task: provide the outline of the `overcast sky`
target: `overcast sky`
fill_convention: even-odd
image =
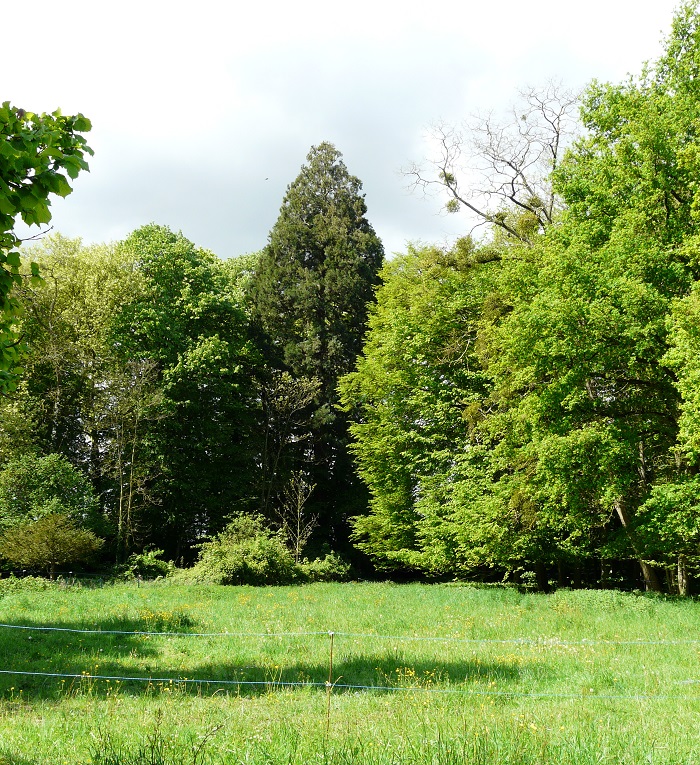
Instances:
[[[403,250],[407,241],[443,242],[469,230],[467,218],[441,214],[439,201],[410,193],[400,169],[426,155],[425,131],[440,119],[458,123],[471,113],[507,109],[519,88],[556,79],[575,89],[595,78],[617,82],[659,55],[677,4],[674,0],[529,0],[449,0],[421,1],[356,0],[343,4],[311,0],[225,3],[212,0],[121,0],[117,3],[99,3],[94,0],[32,0],[31,4],[0,0],[5,46],[0,78],[2,99],[31,111],[82,112],[93,121],[91,172],[78,177],[73,195],[53,203],[55,229],[88,242],[116,240],[151,220],[179,230],[196,243],[225,258],[260,249],[276,219],[287,185],[295,178],[311,146],[328,139],[341,151],[349,170],[363,181],[369,218],[389,253]]]

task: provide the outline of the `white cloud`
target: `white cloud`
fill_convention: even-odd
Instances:
[[[457,120],[476,110],[505,107],[518,87],[556,77],[578,87],[593,77],[618,80],[659,54],[661,34],[669,31],[674,1],[594,0],[567,5],[558,0],[483,2],[448,0],[431,4],[410,0],[399,5],[387,0],[365,0],[341,6],[318,0],[224,4],[218,1],[126,0],[108,5],[78,0],[66,5],[50,0],[33,1],[31,43],[27,43],[27,12],[20,2],[3,7],[3,26],[25,41],[0,75],[3,97],[31,110],[82,111],[94,121],[90,142],[96,152],[90,176],[78,178],[75,194],[54,204],[56,228],[94,241],[123,236],[136,226],[154,220],[176,228],[224,257],[262,247],[288,184],[294,179],[310,145],[329,139],[343,152],[350,171],[363,179],[371,219],[389,252],[403,247],[406,239],[439,240],[469,228],[463,218],[439,216],[439,204],[408,195],[399,168],[421,157],[423,129],[438,118]]]

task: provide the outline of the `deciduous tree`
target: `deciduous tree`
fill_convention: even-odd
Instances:
[[[41,225],[51,222],[50,194],[66,197],[72,190],[68,179],[75,179],[81,170],[89,169],[84,155],[93,153],[82,134],[91,130],[91,122],[82,115],[65,116],[58,110],[50,114],[36,114],[11,106],[10,102],[4,102],[0,108],[0,392],[15,389],[17,376],[11,371],[18,359],[18,338],[12,326],[20,312],[20,305],[12,289],[22,283],[21,260],[18,249],[21,241],[13,230],[18,217],[30,225]],[[39,276],[36,266],[31,265],[31,274],[35,279]]]
[[[573,136],[576,126],[577,95],[550,81],[544,88],[529,88],[521,92],[520,97],[506,120],[499,120],[491,114],[473,117],[460,127],[448,124],[439,124],[432,129],[430,137],[432,156],[423,163],[414,163],[405,172],[413,188],[429,193],[435,191],[446,197],[445,209],[449,212],[467,211],[477,226],[487,224],[491,230],[495,227],[516,241],[531,243],[536,235],[553,222],[562,202],[551,182],[551,178]]]

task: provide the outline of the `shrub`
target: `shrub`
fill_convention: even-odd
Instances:
[[[103,542],[90,531],[78,527],[67,515],[60,513],[52,513],[33,521],[23,523],[7,530],[0,538],[0,555],[13,564],[47,570],[53,580],[58,566],[90,560],[102,546]]]
[[[345,582],[350,580],[351,576],[351,568],[350,564],[335,553],[332,552],[327,554],[323,557],[312,561],[304,560],[300,566],[306,578],[312,582]]]
[[[290,584],[304,578],[300,568],[295,562],[292,555],[285,545],[281,536],[265,527],[263,519],[259,516],[239,514],[234,517],[223,532],[210,541],[202,544],[198,562],[181,577],[190,582],[238,585],[273,585]]]
[[[44,578],[31,576],[19,578],[11,574],[8,578],[0,579],[0,597],[26,591],[41,591],[58,588],[60,583]]]
[[[147,549],[140,553],[134,553],[129,556],[124,564],[119,565],[115,569],[115,574],[118,579],[130,581],[138,578],[147,579],[155,579],[159,577],[167,577],[173,574],[175,567],[172,561],[166,561],[159,558],[165,551],[157,549]]]

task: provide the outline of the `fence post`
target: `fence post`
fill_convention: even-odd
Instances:
[[[326,737],[329,733],[330,721],[331,696],[333,684],[333,660],[334,638],[334,631],[329,631],[330,644],[329,649],[329,675],[326,683],[327,701],[326,726]]]

